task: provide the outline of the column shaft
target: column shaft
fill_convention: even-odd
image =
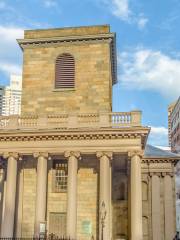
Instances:
[[[2,237],[12,238],[13,237],[14,229],[14,222],[15,208],[16,190],[17,169],[17,160],[12,156],[11,155],[8,159],[7,175],[6,192],[5,205],[4,218],[2,226]]]
[[[110,238],[110,213],[111,199],[111,195],[110,176],[111,176],[110,171],[111,171],[110,160],[107,155],[102,155],[102,157],[100,157],[100,204],[99,208],[100,214],[99,213],[100,221],[100,225],[99,229],[100,229],[99,233],[100,235],[100,239],[102,239],[102,233],[103,235],[103,240],[109,240]],[[103,211],[107,212],[106,213],[104,220],[104,227],[102,225]],[[104,210],[101,208],[103,208],[102,204],[104,203]]]
[[[128,163],[128,236],[130,240],[131,232],[131,183],[130,168],[130,163]]]
[[[36,200],[36,205],[35,224],[35,236],[39,236],[40,228],[40,224],[41,222],[45,222],[46,212],[46,203],[47,185],[47,158],[41,155],[38,157],[37,170],[37,181]]]
[[[166,175],[164,178],[164,201],[165,219],[165,240],[169,240],[174,238],[173,237],[175,236],[175,225],[174,208],[173,190],[173,188],[172,179],[170,175]]]
[[[16,238],[20,238],[21,237],[22,227],[23,208],[23,191],[24,185],[23,187],[24,181],[24,169],[21,169],[19,173],[19,178],[17,182],[18,182],[18,187],[19,189],[17,191],[18,196],[17,199],[17,217],[16,226],[16,230],[15,234]]]
[[[161,212],[160,193],[160,180],[159,176],[155,175],[153,175],[152,178],[152,230],[153,240],[161,240]]]
[[[137,155],[133,155],[131,161],[131,240],[141,240],[143,239],[142,226],[142,190],[141,171],[141,158]]]
[[[76,156],[72,155],[68,157],[68,182],[67,201],[67,228],[66,233],[67,231],[67,236],[73,239],[76,239],[77,218],[77,178],[78,164],[78,160]]]

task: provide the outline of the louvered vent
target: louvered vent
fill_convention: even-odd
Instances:
[[[55,81],[55,88],[74,88],[75,86],[75,63],[74,58],[72,55],[68,54],[61,54],[56,60],[56,64]]]

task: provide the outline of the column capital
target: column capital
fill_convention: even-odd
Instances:
[[[150,172],[149,175],[151,177],[155,176],[160,177],[162,176],[160,172]]]
[[[174,177],[174,173],[172,172],[162,172],[161,175],[162,173],[162,177],[170,176],[171,178]]]
[[[138,157],[142,158],[144,154],[144,151],[142,150],[133,150],[128,152],[128,156],[129,158],[133,158],[135,156],[140,156]]]
[[[149,175],[151,177],[155,176],[162,177],[168,176],[173,177],[174,177],[174,173],[172,172],[164,172],[161,171],[157,172],[150,172]]]
[[[105,151],[103,152],[97,152],[96,154],[97,158],[101,159],[101,158],[105,156],[106,157],[110,160],[112,160],[113,156],[113,152],[110,152],[106,151],[108,152]]]
[[[20,153],[14,152],[4,152],[3,154],[3,158],[7,159],[11,157],[17,160],[22,160],[22,159],[19,154]]]
[[[49,160],[52,158],[50,157],[48,152],[35,152],[34,154],[33,152],[33,157],[36,158],[42,157],[48,159]]]
[[[81,159],[81,155],[79,151],[65,151],[64,156],[67,158],[75,157],[76,158],[79,160]]]

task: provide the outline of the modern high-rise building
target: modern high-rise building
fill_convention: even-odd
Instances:
[[[169,144],[172,152],[180,154],[180,96],[179,99],[175,102],[169,105],[168,110],[168,126]],[[176,165],[176,171],[175,169],[176,177],[176,228],[179,233],[180,231],[180,163],[179,161]]]
[[[150,128],[142,125],[141,116],[141,111],[121,112],[112,112],[112,86],[117,83],[116,59],[116,34],[110,31],[109,25],[98,26],[80,27],[40,30],[31,30],[25,31],[24,39],[17,40],[24,54],[23,69],[22,114],[16,117],[8,116],[0,119],[0,191],[1,195],[0,204],[0,215],[1,237],[11,237],[32,238],[52,234],[59,238],[66,235],[68,239],[85,240],[172,240],[176,233],[175,200],[175,180],[174,167],[179,158],[176,154],[147,145]]]
[[[169,133],[169,141],[172,152],[179,153],[180,153],[180,96],[176,103],[171,104],[168,108],[168,115]]]
[[[3,115],[4,109],[4,102],[5,90],[5,86],[0,86],[0,115]]]
[[[22,77],[18,75],[11,75],[10,80],[10,85],[8,86],[0,86],[0,115],[6,116],[13,115],[17,115],[21,113],[21,104],[22,86]]]
[[[171,103],[168,107],[168,132],[169,146],[171,149],[171,114],[176,103],[177,102],[175,102]]]

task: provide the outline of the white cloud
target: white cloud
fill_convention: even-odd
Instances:
[[[54,0],[44,0],[44,4],[46,8],[47,7],[48,8],[57,6],[57,2]]]
[[[162,95],[171,99],[174,99],[178,97],[180,93],[180,59],[173,58],[167,55],[166,55],[159,51],[155,51],[148,49],[141,48],[137,48],[134,50],[129,50],[121,54],[118,58],[119,65],[120,67],[121,73],[119,77],[120,84],[127,88],[142,90],[153,90],[158,92],[162,94]]]
[[[6,7],[6,5],[4,1],[1,1],[0,4],[0,10],[7,8]]]
[[[161,145],[162,146],[168,146],[168,129],[162,126],[157,127],[153,126],[151,126],[151,131],[148,139],[148,143],[155,146]]]
[[[1,38],[5,39],[2,41],[9,41],[11,42],[16,40],[16,38],[22,38],[23,36],[23,29],[16,27],[9,27],[1,26],[0,24],[0,40]]]
[[[142,17],[138,19],[137,20],[138,27],[140,30],[144,29],[147,24],[149,20],[145,17]]]
[[[0,72],[4,73],[6,75],[14,74],[18,74],[21,72],[20,59],[21,50],[20,50],[18,45],[16,41],[17,38],[22,38],[23,36],[23,29],[22,29],[18,27],[9,27],[0,25],[0,53],[1,51],[0,58]]]
[[[9,75],[14,74],[21,75],[22,72],[21,67],[21,66],[17,64],[4,62],[0,62],[0,71],[4,72],[6,75],[11,76]]]
[[[131,12],[129,8],[129,5],[128,0],[112,0],[112,11],[113,15],[114,15],[125,21],[129,21],[130,19]]]
[[[127,22],[131,24],[136,24],[140,30],[144,29],[147,23],[148,23],[148,19],[146,17],[145,18],[143,13],[137,14],[130,8],[129,0],[101,0],[108,8],[114,16],[115,16],[123,21]]]

